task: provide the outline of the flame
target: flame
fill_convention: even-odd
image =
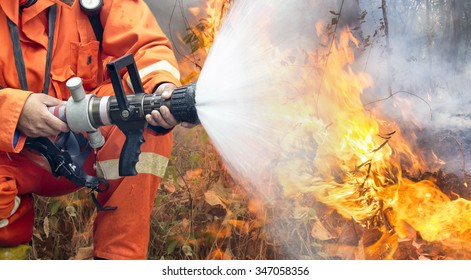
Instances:
[[[382,119],[379,112],[365,110],[361,97],[363,92],[373,86],[373,80],[367,73],[354,71],[352,66],[355,60],[354,52],[359,43],[349,30],[345,29],[338,35],[338,39],[331,42],[326,37],[321,45],[330,47],[325,56],[319,56],[318,51],[310,55],[316,59],[319,76],[310,87],[317,90],[314,94],[313,119],[300,121],[300,125],[284,142],[285,154],[290,155],[304,145],[300,139],[313,138],[316,144],[314,159],[299,158],[288,160],[287,164],[280,166],[278,172],[281,183],[289,194],[296,196],[300,193],[312,193],[317,200],[329,206],[347,219],[352,219],[366,227],[375,227],[383,231],[383,236],[376,243],[365,248],[362,255],[366,258],[393,258],[399,239],[411,237],[408,231],[411,226],[424,240],[431,242],[439,242],[455,248],[471,242],[471,224],[470,201],[460,198],[452,200],[440,190],[432,180],[416,182],[404,177],[403,170],[407,170],[408,174],[416,174],[429,168],[413,144],[414,136],[404,137],[399,126],[393,122]],[[315,26],[320,36],[325,32],[326,25],[320,22]],[[373,254],[376,249],[384,252],[381,256]],[[443,164],[433,153],[433,158]]]
[[[208,1],[206,4],[206,14],[208,15],[208,19],[207,29],[204,30],[204,33],[206,33],[209,40],[208,45],[205,46],[205,52],[209,51],[209,47],[214,40],[222,23],[224,16],[226,13],[229,6],[230,1],[226,0],[215,0],[213,1]]]
[[[411,176],[430,169],[414,142],[415,135],[404,136],[398,124],[382,118],[381,113],[372,109],[366,110],[361,98],[364,91],[374,87],[374,81],[368,73],[354,70],[355,52],[359,44],[348,28],[343,30],[332,39],[326,23],[318,22],[315,27],[319,36],[324,40],[319,44],[328,50],[318,48],[306,54],[318,74],[306,71],[297,80],[303,82],[302,89],[310,88],[309,96],[299,101],[293,100],[293,117],[296,124],[282,142],[283,156],[276,170],[279,182],[288,196],[297,197],[301,194],[312,194],[319,201],[335,210],[346,219],[352,219],[366,228],[377,228],[382,234],[374,243],[365,245],[361,241],[358,246],[349,248],[354,258],[378,259],[392,259],[401,239],[416,238],[416,232],[423,239],[430,242],[439,242],[451,248],[469,247],[471,240],[471,202],[460,197],[452,200],[440,190],[432,180],[412,181]],[[201,22],[205,28],[194,28],[190,31],[201,45],[193,52],[204,59],[221,23],[230,1],[224,0],[207,1],[206,11],[208,18]],[[248,223],[229,219],[223,228],[213,225],[208,230],[216,239],[228,237],[232,228],[247,232]],[[250,225],[257,227],[267,223],[260,201],[251,201],[249,210],[260,219],[260,225]],[[431,151],[431,156],[439,166],[445,163]],[[318,232],[322,226],[317,219],[312,232]],[[222,258],[223,252],[219,251],[209,258]],[[194,72],[187,76],[189,80],[195,80],[197,76]],[[184,61],[179,64],[186,70],[190,65]],[[329,239],[334,237],[324,231],[324,236]],[[332,242],[325,247],[333,247]]]
[[[400,157],[410,158],[410,164],[417,170],[425,164],[411,150],[401,135],[399,127],[378,119],[365,111],[361,98],[362,92],[373,85],[372,77],[365,73],[355,73],[351,66],[354,61],[354,51],[350,44],[358,45],[358,41],[347,28],[339,36],[337,41],[332,43],[327,55],[316,61],[321,73],[318,80],[310,87],[319,90],[315,94],[314,114],[318,120],[303,123],[308,127],[300,128],[299,133],[312,132],[312,137],[318,145],[313,169],[308,172],[313,174],[304,185],[302,191],[313,191],[319,200],[336,209],[342,215],[362,223],[370,221],[379,214],[382,209],[383,199],[379,195],[385,187],[392,185],[402,178]],[[316,28],[320,34],[324,28],[322,23],[317,23]],[[295,177],[291,182],[286,182],[285,186],[297,185]],[[395,150],[390,147],[394,142]],[[327,40],[322,45],[329,45]]]
[[[399,237],[405,237],[403,222],[405,222],[419,232],[423,239],[430,241],[438,241],[446,243],[451,242],[462,242],[466,243],[471,241],[471,205],[470,201],[460,198],[452,200],[447,196],[431,181],[412,182],[404,178],[396,187],[390,189],[385,196],[393,198],[387,206],[392,208],[394,212],[394,216],[392,220],[396,223],[396,231]]]
[[[229,7],[231,0],[211,0],[205,2],[206,8],[194,7],[189,9],[189,13],[196,18],[199,18],[199,23],[195,26],[188,29],[188,33],[184,36],[179,36],[179,39],[182,44],[190,47],[189,53],[191,53],[179,60],[179,65],[182,76],[182,83],[185,84],[196,81],[203,66],[206,57],[222,23],[224,17]]]

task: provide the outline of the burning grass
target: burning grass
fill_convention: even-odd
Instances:
[[[206,142],[203,131],[179,130],[176,136],[178,140],[167,179],[160,188],[152,217],[149,259],[262,259],[470,259],[470,252],[467,242],[443,243],[424,240],[419,232],[409,225],[403,223],[403,238],[399,238],[391,226],[377,227],[366,227],[355,221],[344,217],[330,207],[307,194],[301,193],[292,198],[274,201],[268,205],[255,200],[228,175],[211,145]],[[36,209],[36,222],[32,259],[92,259],[92,241],[91,228],[96,209],[83,192],[79,201],[62,198],[38,198]],[[440,172],[426,173],[417,175],[412,181],[430,180],[435,182],[439,189],[449,197],[455,199],[459,197],[469,199],[469,192],[459,175]],[[391,211],[385,210],[385,219],[389,222]]]

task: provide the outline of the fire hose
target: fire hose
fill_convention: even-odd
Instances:
[[[65,105],[50,107],[49,111],[68,124],[71,131],[81,135],[85,131],[88,136],[88,149],[102,147],[105,141],[99,130],[100,126],[115,125],[122,131],[126,138],[120,154],[119,165],[119,176],[132,176],[137,174],[136,167],[141,152],[140,147],[145,141],[143,135],[144,129],[148,126],[145,116],[154,110],[158,110],[161,106],[167,106],[176,120],[180,122],[199,123],[196,108],[195,93],[196,85],[192,83],[175,89],[170,99],[164,100],[159,94],[145,94],[133,56],[129,54],[107,64],[107,70],[116,96],[99,97],[93,94],[86,94],[79,77],[73,77],[67,81],[66,85],[72,95]],[[84,151],[78,152],[76,148],[69,148],[78,145],[74,144],[63,145],[76,137],[66,137],[61,146],[52,142],[48,137],[27,138],[26,145],[42,154],[48,161],[54,176],[64,176],[78,186],[84,186],[99,192],[105,190],[99,188],[100,183],[107,185],[106,179],[89,176],[83,171]],[[134,94],[125,94],[120,71],[123,67],[127,69]],[[99,209],[106,210],[99,205],[92,193],[92,197]],[[82,137],[78,137],[79,141],[83,141]]]

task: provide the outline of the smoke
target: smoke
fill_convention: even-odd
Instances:
[[[462,32],[470,23],[465,12],[470,1],[427,1],[384,1],[388,5],[383,9],[383,1],[368,1],[363,0],[345,1],[336,1],[307,1],[312,9],[307,12],[297,14],[297,20],[291,20],[292,30],[298,33],[304,32],[303,37],[312,39],[315,31],[305,24],[320,20],[328,22],[337,16],[333,14],[339,12],[338,31],[348,25],[362,44],[363,49],[357,52],[355,67],[370,74],[375,82],[374,87],[366,91],[363,98],[366,109],[378,112],[387,119],[400,123],[404,130],[414,132],[417,136],[418,145],[426,154],[432,151],[447,163],[443,168],[451,172],[462,173],[463,162],[471,161],[471,136],[467,136],[467,131],[471,129],[471,114],[467,113],[466,107],[471,105],[471,95],[467,94],[471,88],[471,67],[469,63],[470,56],[468,52],[470,39],[466,32]],[[147,0],[148,5],[154,13],[162,29],[172,41],[178,60],[187,55],[189,51],[179,40],[178,36],[186,33],[188,28],[197,24],[197,18],[188,11],[197,10],[203,17],[205,0],[175,0],[153,1]],[[303,6],[304,1],[298,1],[298,8]],[[272,22],[283,24],[282,20]],[[278,30],[283,30],[283,26],[278,26]]]
[[[187,33],[187,29],[194,26],[198,23],[198,19],[191,11],[198,13],[198,17],[202,17],[205,16],[205,12],[204,7],[207,0],[163,0],[159,1],[145,0],[151,10],[154,14],[161,28],[171,42],[175,50],[175,54],[180,61],[185,56],[189,55],[189,48],[180,42],[179,36],[183,37]]]
[[[314,25],[320,20],[332,24],[334,36],[348,26],[361,43],[356,52],[354,70],[368,72],[375,84],[364,92],[362,98],[365,109],[389,121],[399,123],[411,143],[422,151],[430,165],[461,175],[471,157],[471,136],[466,135],[471,125],[471,115],[464,109],[471,103],[469,75],[471,71],[466,50],[470,39],[456,31],[465,29],[467,18],[461,14],[453,15],[449,10],[457,11],[457,7],[448,6],[448,1],[430,1],[430,8],[422,1],[384,1],[348,0],[344,1],[282,0],[234,0],[234,5],[211,49],[197,85],[198,113],[205,129],[226,163],[237,175],[250,181],[258,192],[273,198],[273,178],[264,176],[283,165],[282,161],[289,159],[293,163],[287,173],[294,173],[295,184],[303,184],[304,174],[312,175],[302,160],[315,158],[318,143],[306,136],[318,134],[317,130],[309,131],[315,124],[315,103],[306,96],[315,92],[311,86],[317,72],[305,67],[306,51],[316,49],[322,41],[316,37]],[[160,1],[158,5],[149,1],[162,27],[171,35],[186,30],[187,22],[177,20],[175,10],[185,10],[184,5],[202,6],[200,1]],[[293,154],[282,154],[283,143],[287,142],[304,147]],[[437,165],[435,155],[447,162],[444,166]],[[290,222],[284,217],[279,217],[281,222]],[[293,160],[300,157],[298,166]],[[294,82],[303,81],[301,87]],[[293,256],[300,252],[288,252]],[[288,134],[294,139],[285,139]],[[391,4],[384,8],[383,3]]]
[[[364,68],[373,78],[376,85],[364,94],[365,107],[378,112],[387,118],[401,124],[404,130],[415,134],[418,148],[424,152],[430,163],[435,159],[430,156],[432,152],[447,163],[441,169],[463,175],[463,168],[471,159],[471,139],[468,135],[471,125],[471,116],[466,109],[471,103],[471,95],[467,94],[471,90],[469,56],[466,50],[469,46],[469,37],[462,30],[470,25],[466,13],[460,12],[460,8],[464,9],[468,1],[384,1],[388,4],[384,10],[381,1],[359,1],[360,10],[367,13],[361,24],[363,40],[368,39],[368,45],[361,53],[357,62],[358,69]],[[449,2],[460,2],[458,7]],[[411,141],[416,140],[411,136]]]

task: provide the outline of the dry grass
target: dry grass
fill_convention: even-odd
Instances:
[[[247,193],[230,178],[220,162],[219,157],[209,142],[203,128],[197,127],[191,130],[180,128],[175,129],[175,142],[173,154],[165,177],[157,195],[151,219],[151,236],[148,259],[261,259],[274,258],[276,245],[266,237],[260,224],[260,219],[254,211],[250,211],[248,205],[252,201]],[[86,191],[86,189],[70,195],[56,198],[36,197],[36,214],[33,245],[32,259],[88,259],[92,257],[92,226],[96,211]]]
[[[294,198],[283,197],[269,204],[256,200],[250,192],[230,178],[201,126],[190,130],[179,128],[175,129],[175,145],[169,167],[157,195],[151,221],[148,259],[198,260],[213,259],[265,260],[278,259],[468,259],[471,252],[465,247],[452,248],[440,243],[427,242],[420,238],[420,234],[410,228],[410,238],[398,240],[393,231],[379,228],[366,228],[352,220],[343,219],[337,212],[318,202],[310,194],[300,194]],[[32,259],[92,259],[92,225],[96,211],[85,190],[64,197],[54,198],[37,197]],[[458,186],[450,190],[455,193],[461,193],[459,181],[447,174],[427,174],[436,177],[440,187]]]

